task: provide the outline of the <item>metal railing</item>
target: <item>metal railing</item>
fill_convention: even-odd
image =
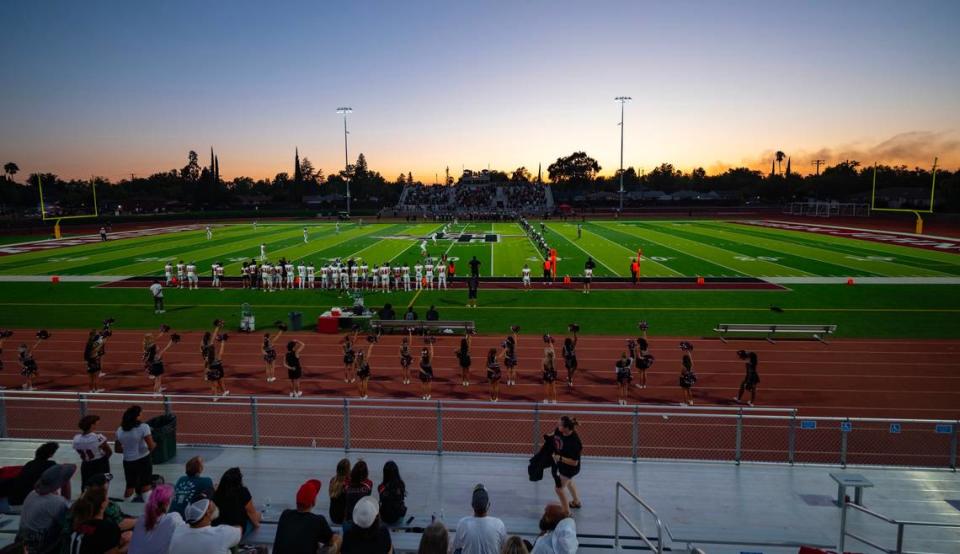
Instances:
[[[872,511],[862,506],[849,502],[844,502],[841,514],[841,525],[838,552],[844,552],[847,537],[855,540],[888,554],[940,554],[927,551],[916,551],[904,550],[905,528],[910,527],[953,529],[960,529],[960,524],[953,524],[922,521],[900,520]],[[866,537],[848,530],[848,509],[853,509],[875,519],[896,526],[896,541],[894,549],[890,549]],[[960,552],[960,539],[947,542],[953,546],[948,552]]]
[[[618,480],[615,490],[614,548],[617,552],[622,551],[620,537],[620,523],[621,519],[653,553],[660,554],[664,552],[665,546],[663,541],[664,531],[671,540],[675,540],[668,527],[651,507]],[[640,517],[640,521],[636,524],[620,509],[620,493],[622,489],[644,510]],[[651,541],[642,530],[643,523],[642,518],[643,512],[652,516],[656,526],[656,545]]]
[[[118,424],[124,408],[135,403],[144,407],[144,420],[154,415],[174,413],[178,418],[178,442],[189,444],[308,447],[445,453],[528,454],[537,451],[544,435],[551,433],[562,415],[575,415],[582,425],[578,428],[587,456],[640,459],[658,459],[846,465],[880,465],[957,469],[958,420],[892,420],[872,418],[802,417],[794,409],[655,405],[549,404],[444,400],[439,401],[259,396],[226,397],[214,402],[206,395],[87,394],[83,393],[0,391],[0,437],[34,439],[71,439],[80,416],[93,412],[101,416],[100,430],[108,431]]]

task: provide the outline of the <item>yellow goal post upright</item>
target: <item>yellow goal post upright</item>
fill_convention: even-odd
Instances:
[[[65,216],[48,216],[41,177],[38,174],[37,178],[40,200],[41,215],[42,221],[54,221],[54,235],[55,239],[61,239],[62,235],[60,223],[62,220],[98,218],[98,208],[96,196],[96,187],[94,178],[90,180],[93,200],[93,214],[85,214]]]
[[[870,208],[870,212],[901,212],[912,213],[916,216],[915,227],[915,234],[923,234],[923,220],[920,214],[928,214],[933,213],[934,203],[935,188],[938,158],[935,157],[932,168],[932,174],[929,205],[927,209],[887,208],[879,208],[875,207],[876,182],[877,178],[877,164],[875,163],[873,169],[872,188]]]

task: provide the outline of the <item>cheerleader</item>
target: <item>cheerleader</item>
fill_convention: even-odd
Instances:
[[[218,331],[216,339],[219,344],[219,348],[215,347],[211,341],[208,332],[204,336],[204,342],[208,345],[204,348],[205,352],[204,368],[206,372],[205,378],[211,385],[211,389],[214,401],[218,400],[219,396],[225,396],[229,395],[229,391],[225,389],[223,383],[224,371],[222,359],[225,348],[226,340],[227,335],[218,333],[222,328],[222,324],[215,329]]]
[[[354,350],[354,342],[357,332],[355,331],[352,336],[348,335],[345,336],[342,346],[344,355],[343,356],[345,383],[353,383],[356,379],[356,354]]]
[[[512,334],[508,336],[503,346],[504,350],[504,365],[507,370],[507,385],[512,386],[516,384],[516,370],[517,360],[516,351],[519,328],[515,326],[511,328]]]
[[[153,390],[154,396],[160,396],[165,389],[162,385],[162,376],[165,370],[162,358],[163,354],[174,344],[179,341],[179,335],[172,335],[167,345],[160,350],[156,344],[156,340],[153,334],[148,333],[144,335],[143,344],[143,360],[145,369],[150,379],[154,380],[154,385]],[[167,329],[162,327],[159,336],[163,336]]]
[[[34,357],[35,351],[40,344],[45,339],[40,335],[45,332],[41,331],[38,335],[38,340],[29,348],[26,343],[21,343],[18,349],[18,358],[21,368],[21,375],[25,378],[25,382],[21,388],[28,391],[34,390],[34,380],[38,372],[38,367]]]
[[[496,348],[489,348],[487,356],[487,379],[490,386],[490,400],[497,403],[499,399],[499,388],[502,375],[499,359],[503,356],[503,351],[498,352]]]
[[[371,374],[369,363],[374,345],[376,342],[376,337],[371,335],[367,338],[370,344],[366,352],[361,351],[357,353],[358,363],[357,375],[358,381],[358,393],[361,399],[367,399],[368,395],[368,387]]]
[[[432,341],[426,346],[421,349],[421,357],[419,367],[419,375],[421,383],[422,399],[426,400],[430,400],[431,396],[431,384],[434,377],[432,363],[434,352],[433,342]]]
[[[399,352],[401,369],[402,383],[406,385],[410,383],[410,367],[412,363],[412,356],[410,352],[410,343],[412,339],[412,331],[408,329],[408,336],[403,338],[401,343]]]
[[[557,376],[557,372],[555,366],[555,352],[551,343],[544,350],[544,357],[542,363],[542,376],[545,389],[545,398],[544,403],[556,403],[556,387],[555,383]]]
[[[737,403],[741,403],[741,399],[745,391],[750,390],[750,400],[747,404],[750,406],[754,406],[757,386],[760,380],[757,370],[758,358],[755,352],[750,352],[743,350],[738,350],[737,355],[740,359],[745,361],[746,373],[744,379],[741,383],[737,394],[734,399]]]
[[[567,337],[564,339],[563,350],[564,364],[568,375],[567,382],[568,387],[573,387],[574,383],[574,376],[578,368],[578,363],[576,353],[576,348],[578,340],[577,332],[574,332],[573,338]]]
[[[279,328],[276,334],[264,333],[261,349],[265,366],[266,380],[269,384],[276,380],[275,373],[275,364],[277,357],[277,352],[275,346],[276,341],[281,337],[284,331],[284,326],[278,326]]]
[[[468,333],[464,338],[461,339],[459,349],[455,353],[460,366],[461,376],[461,382],[462,386],[469,386],[469,380],[471,361],[470,350],[471,342],[471,338]]]
[[[291,382],[291,391],[288,395],[292,398],[296,398],[302,396],[299,382],[302,377],[302,368],[300,358],[300,354],[305,345],[302,341],[296,340],[292,340],[287,343],[284,364],[287,370],[288,378]]]
[[[627,352],[622,352],[620,359],[615,363],[616,378],[618,389],[618,405],[626,405],[629,395],[629,385],[632,380],[631,369],[633,361]]]
[[[105,391],[98,384],[98,378],[103,375],[101,361],[104,352],[103,347],[107,337],[101,335],[97,330],[90,330],[84,349],[83,356],[86,366],[90,393],[99,393]]]
[[[679,384],[683,392],[683,404],[688,405],[693,405],[692,387],[696,382],[697,378],[693,368],[692,355],[692,348],[684,348],[684,354],[682,360],[682,368],[679,380]]]
[[[653,355],[649,354],[649,344],[647,338],[647,330],[648,326],[645,320],[638,325],[641,330],[641,337],[638,337],[635,343],[636,347],[636,351],[631,351],[631,356],[633,356],[635,361],[635,366],[637,370],[638,382],[635,386],[642,389],[646,388],[647,377],[646,372],[652,365],[655,359]]]

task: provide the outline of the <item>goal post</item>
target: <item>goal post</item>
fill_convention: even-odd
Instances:
[[[937,168],[938,158],[935,157],[932,168],[932,175],[930,189],[929,204],[927,209],[889,208],[880,208],[876,207],[877,164],[875,163],[873,167],[872,185],[871,200],[869,210],[871,212],[876,212],[913,213],[916,219],[915,224],[915,234],[923,234],[923,220],[921,214],[928,214],[933,213],[934,204]]]
[[[62,238],[61,220],[88,219],[99,217],[96,190],[96,181],[91,178],[90,183],[92,198],[93,213],[68,215],[52,214],[48,214],[48,206],[52,206],[45,196],[42,179],[38,174],[37,179],[40,203],[40,213],[42,221],[54,221],[54,237],[58,239]]]

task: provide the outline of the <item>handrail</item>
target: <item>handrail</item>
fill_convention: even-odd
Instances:
[[[841,513],[841,525],[839,543],[837,548],[838,552],[844,552],[846,539],[848,537],[888,554],[933,554],[903,550],[904,534],[906,526],[921,527],[950,528],[960,529],[960,524],[931,522],[927,521],[900,520],[887,516],[850,502],[844,502],[843,509]],[[897,527],[896,544],[895,549],[889,549],[858,534],[847,530],[847,512],[850,508]],[[960,541],[955,541],[959,548]]]
[[[615,497],[614,542],[614,550],[621,551],[619,528],[619,524],[621,519],[637,534],[638,538],[644,542],[651,552],[658,554],[663,554],[664,550],[663,537],[664,529],[671,540],[675,540],[669,528],[661,519],[655,511],[637,495],[620,482],[616,482]],[[632,522],[620,508],[620,490],[623,490],[648,513],[653,516],[657,527],[657,542],[656,546],[648,539],[640,528]]]

